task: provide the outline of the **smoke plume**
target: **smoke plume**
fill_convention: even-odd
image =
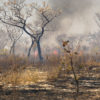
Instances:
[[[60,17],[59,18],[59,25],[61,28],[60,27],[60,31],[62,27],[62,31],[66,32],[66,34],[71,33],[69,34],[73,33],[71,34],[78,33],[89,33],[89,32],[93,33],[98,31],[99,29],[97,25],[95,20],[97,20],[96,17],[96,15],[95,14],[99,12],[99,7],[100,1],[98,0],[93,1],[95,0],[49,0],[49,2],[53,8],[57,9],[61,9],[62,11],[62,13]]]

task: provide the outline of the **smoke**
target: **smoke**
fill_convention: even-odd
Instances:
[[[77,34],[77,33],[79,34],[84,33],[82,34],[87,33],[93,33],[98,31],[99,29],[99,27],[97,25],[95,20],[97,20],[96,16],[95,14],[99,12],[100,12],[99,9],[100,9],[99,4],[100,4],[100,0],[94,0],[96,1],[92,0],[49,0],[49,2],[54,9],[60,9],[62,10],[62,14],[61,15],[59,18],[59,22],[58,23],[60,28],[61,26],[60,30],[66,32],[66,34]]]
[[[88,33],[95,34],[97,32],[99,32],[100,30],[99,26],[97,25],[97,21],[98,23],[100,22],[97,17],[96,14],[96,13],[100,13],[100,0],[49,0],[48,3],[49,4],[50,4],[52,8],[56,10],[56,9],[60,9],[62,11],[61,15],[57,17],[57,18],[53,23],[53,25],[57,27],[55,32],[51,32],[45,35],[44,37],[48,37],[45,39],[43,39],[42,43],[43,47],[47,47],[48,44],[50,48],[59,46],[60,43],[61,45],[61,40],[66,40],[68,39],[73,40],[85,35],[90,34]],[[67,37],[74,37],[74,39],[71,39]]]
[[[83,13],[84,13],[84,11],[90,8],[93,4],[93,0],[50,0],[50,4],[51,3],[53,8],[58,8],[62,10],[64,14],[65,17],[65,15],[68,16],[76,14]]]
[[[99,24],[99,21],[96,15],[96,13],[100,13],[100,0],[48,0],[48,4],[50,4],[53,9],[60,9],[62,11],[61,15],[56,18],[56,20],[52,21],[52,24],[50,26],[56,27],[55,28],[56,31],[46,32],[46,35],[45,33],[41,40],[41,44],[42,50],[47,49],[47,52],[49,47],[51,49],[55,47],[59,47],[59,45],[61,45],[62,40],[67,40],[69,39],[73,41],[74,39],[79,38],[80,35],[85,35],[91,33],[93,34],[99,31],[100,30],[96,22],[96,20]],[[45,1],[43,0],[35,0],[33,1],[38,1],[39,4],[41,4],[40,1]],[[30,2],[27,0],[28,4]],[[35,19],[36,17],[38,21],[38,19],[36,16]],[[30,39],[29,36],[28,38]],[[32,1],[34,0],[30,0]],[[26,44],[28,44],[27,42]],[[30,44],[30,41],[29,42]]]

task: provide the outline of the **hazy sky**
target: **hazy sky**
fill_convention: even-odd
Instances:
[[[89,32],[93,33],[99,31],[100,29],[96,23],[97,20],[99,24],[99,21],[96,16],[96,13],[100,13],[100,0],[49,0],[50,4],[51,2],[52,7],[56,8],[60,8],[62,10],[61,21],[60,21],[62,29],[61,27],[60,29],[61,31],[66,32],[70,34],[80,34],[91,33]]]
[[[48,1],[48,2],[54,9],[57,8],[61,9],[62,11],[62,13],[57,19],[55,26],[57,25],[58,28],[57,28],[56,32],[52,32],[51,30],[50,34],[46,33],[43,37],[42,45],[45,45],[45,47],[47,46],[52,47],[53,44],[53,47],[55,43],[55,46],[58,45],[57,39],[59,38],[57,37],[67,38],[67,35],[71,35],[80,36],[78,35],[83,34],[81,35],[90,33],[95,34],[93,33],[98,32],[100,29],[97,24],[96,22],[96,20],[99,24],[100,22],[97,17],[96,14],[97,13],[99,13],[100,15],[100,0],[27,0],[27,2],[31,2],[32,1],[37,3],[42,4],[43,1]]]
[[[32,2],[30,1],[35,2],[40,4],[44,1],[48,2],[48,0],[27,0],[27,2]]]
[[[100,22],[97,17],[96,14],[96,13],[100,13],[100,0],[30,0],[31,1],[38,2],[36,3],[42,4],[43,1],[47,1],[53,8],[58,8],[62,10],[62,14],[57,19],[57,21],[55,25],[58,25],[58,27],[56,31],[57,32],[52,32],[52,35],[45,34],[44,37],[46,37],[45,41],[41,42],[45,45],[47,45],[47,42],[50,41],[49,44],[49,46],[51,46],[55,44],[53,43],[57,44],[56,40],[57,38],[57,37],[61,36],[65,38],[69,35],[74,35],[76,36],[81,34],[83,34],[81,35],[90,33],[94,34],[94,33],[99,31],[100,29],[100,27],[97,25],[96,20],[99,24]],[[29,0],[27,1],[29,2]]]
[[[68,36],[76,36],[76,37],[81,35],[85,35],[90,33],[92,34],[96,34],[94,33],[100,31],[100,27],[97,25],[96,20],[100,25],[100,22],[97,17],[96,14],[97,13],[99,13],[100,15],[100,0],[48,0],[52,7],[55,8],[60,8],[62,11],[62,15],[61,13],[60,18],[59,16],[55,25],[58,25],[58,27],[56,31],[57,32],[51,33],[53,34],[48,36],[46,33],[47,36],[44,37],[48,37],[44,42],[43,40],[43,44],[47,45],[45,44],[49,41],[50,41],[49,43],[50,47],[55,44],[56,46],[57,44],[56,38],[57,40],[58,38],[59,37],[66,40]]]
[[[100,0],[25,0],[28,2],[35,2],[39,4],[42,4],[43,1],[49,2],[50,5],[54,8],[58,8],[62,10],[62,13],[59,21],[57,22],[59,22],[58,25],[60,26],[59,30],[60,28],[59,32],[60,31],[67,34],[78,34],[91,33],[89,32],[93,33],[98,32],[100,30],[97,24],[96,23],[97,20],[99,24],[99,21],[96,16],[96,13],[100,13]]]

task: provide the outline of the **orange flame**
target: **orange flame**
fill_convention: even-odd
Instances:
[[[34,57],[37,57],[38,55],[38,51],[35,51],[34,53]]]
[[[58,54],[57,50],[54,50],[53,53],[53,55],[58,55]]]

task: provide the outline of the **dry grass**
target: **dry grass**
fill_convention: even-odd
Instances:
[[[46,72],[41,72],[37,69],[33,69],[32,71],[31,67],[32,68],[31,66],[29,69],[25,69],[17,71],[12,71],[10,70],[5,73],[2,74],[0,78],[0,80],[4,85],[9,86],[24,85],[30,85],[41,81],[45,81],[47,79],[46,75],[47,77],[46,73],[47,74]]]
[[[5,57],[0,58],[0,72],[1,70],[0,78],[0,82],[6,86],[10,86],[21,85],[26,85],[33,84],[37,82],[46,80],[46,76],[45,78],[46,75],[47,77],[46,72],[43,72],[41,71],[37,68],[34,69],[33,66],[33,64],[28,61],[27,58],[17,57],[10,56],[6,56],[6,60]]]
[[[58,91],[62,91],[63,87],[64,86],[66,91],[66,87],[71,90],[70,91],[74,92],[71,89],[76,86],[74,86],[69,82],[70,80],[68,79],[67,81],[67,78],[71,78],[71,82],[73,80],[74,82],[74,77],[72,73],[72,68],[70,64],[70,60],[68,56],[67,55],[61,56],[58,58],[51,56],[42,64],[38,63],[31,63],[27,58],[21,57],[17,57],[9,56],[1,58],[0,59],[0,73],[1,71],[0,78],[0,89],[4,84],[3,88],[4,90],[9,89],[14,89],[15,93],[13,96],[14,100],[16,98],[14,97],[20,97],[19,94],[16,96],[16,90],[17,88],[14,88],[17,86],[18,88],[19,89],[26,89],[30,91],[28,87],[28,84],[30,87],[30,85],[34,86],[34,84],[37,86],[42,86],[38,88],[40,89],[41,87],[44,89],[48,89],[52,91],[53,93],[51,93],[52,95],[46,95],[48,99],[48,96],[51,97],[52,97],[55,91],[56,95],[54,96],[59,95],[57,90],[55,89],[57,88],[61,87],[62,88]],[[96,74],[95,69],[92,74],[95,74],[95,76],[91,75],[91,69],[89,68],[97,68],[97,66],[100,66],[100,63],[98,62],[97,62],[89,57],[90,59],[86,58],[87,57],[82,55],[80,56],[74,56],[73,58],[73,62],[76,74],[77,74],[77,80],[80,80],[80,78],[88,77],[94,77],[99,78],[100,76],[99,74]],[[86,96],[84,92],[84,95],[80,95],[79,98],[81,100],[82,100],[87,96],[90,94],[86,93]],[[40,93],[36,95],[36,99],[39,95],[41,97],[38,99],[42,98],[43,95],[45,95],[45,94],[41,94],[41,91],[38,92]],[[29,94],[26,93],[25,95],[21,95],[26,98],[25,96]],[[94,96],[94,98],[99,98],[99,96]],[[68,97],[68,100],[72,100],[72,98]],[[85,90],[85,88],[81,88],[80,90]],[[9,95],[12,99],[12,95],[13,94]],[[9,97],[5,97],[7,100],[8,100]],[[56,83],[57,84],[57,86],[60,86],[56,88]],[[63,79],[64,81],[64,82],[62,81]],[[90,88],[86,89],[89,90],[89,89]],[[94,91],[94,90],[95,89],[91,90]],[[64,94],[62,92],[60,93]],[[4,98],[4,97],[4,96],[1,97]],[[54,91],[51,90],[53,90],[54,88]],[[80,98],[82,97],[83,99]],[[52,86],[51,84],[52,82]],[[49,92],[48,94],[50,94]],[[99,95],[98,93],[97,95]],[[7,96],[6,94],[5,96]],[[65,99],[67,100],[67,98]],[[40,84],[37,84],[38,83]],[[33,96],[33,93],[32,94]]]
[[[6,86],[9,87],[20,85],[27,85],[34,84],[38,82],[41,82],[49,80],[55,80],[58,76],[60,72],[61,68],[62,67],[57,67],[58,58],[57,60],[57,58],[52,56],[50,60],[49,58],[49,62],[48,60],[44,65],[36,64],[37,65],[33,64],[27,60],[27,58],[22,57],[6,56],[6,60],[5,57],[0,58],[0,65],[1,71],[0,69],[1,73],[0,78],[0,82]],[[56,60],[54,63],[54,59],[56,59]]]
[[[8,86],[24,85],[28,85],[33,84],[39,82],[55,80],[57,79],[63,67],[66,71],[66,72],[70,72],[72,70],[70,66],[69,59],[66,54],[65,56],[64,54],[63,58],[62,56],[58,58],[59,57],[56,57],[50,56],[47,60],[43,65],[39,64],[34,64],[29,61],[28,60],[27,58],[23,57],[18,57],[8,56],[0,57],[0,73],[1,71],[0,78],[0,82],[5,85]],[[84,61],[84,59],[87,59],[82,55],[80,56],[74,57],[74,64],[78,70],[84,68],[86,66],[100,66],[100,63],[99,63],[95,61],[87,60],[86,62],[81,62]],[[80,63],[80,57],[82,60]]]
[[[49,81],[56,80],[58,77],[60,73],[62,67],[60,66],[58,67],[54,68],[56,67],[52,68],[52,70],[48,72],[48,77],[47,77]]]

